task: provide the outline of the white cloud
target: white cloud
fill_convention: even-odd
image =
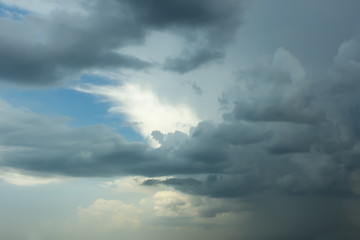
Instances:
[[[6,168],[1,168],[0,171],[0,179],[10,184],[21,186],[33,186],[38,185],[49,184],[59,182],[61,181],[61,179],[52,177],[53,178],[47,177],[45,178],[32,176],[28,175],[25,175],[19,172],[12,169]]]
[[[190,107],[184,104],[178,104],[176,105],[165,102],[155,95],[151,90],[143,88],[138,85],[128,83],[120,86],[101,86],[89,85],[75,88],[76,90],[100,96],[111,103],[112,107],[108,111],[112,113],[121,115],[124,114],[127,121],[143,136],[151,141],[151,133],[156,130],[166,133],[178,131],[188,133],[191,127],[196,125],[200,121],[196,115]]]
[[[283,47],[279,47],[275,52],[273,58],[273,66],[285,72],[288,72],[293,80],[298,80],[302,79],[306,76],[306,72],[301,63],[297,58]]]
[[[339,67],[343,67],[347,66],[358,70],[360,69],[360,37],[358,36],[357,36],[352,39],[343,42],[338,49],[338,53],[337,54],[334,58],[334,63]]]
[[[130,204],[126,204],[118,200],[106,200],[101,198],[96,200],[93,204],[86,208],[79,207],[78,212],[79,222],[82,224],[94,227],[109,228],[113,228],[130,227],[132,228],[140,226],[140,219],[141,209],[135,206]]]
[[[197,212],[193,210],[190,201],[190,196],[189,196],[185,194],[173,191],[161,191],[154,194],[153,199],[154,209],[157,215],[160,216],[174,217],[179,216],[196,216]]]

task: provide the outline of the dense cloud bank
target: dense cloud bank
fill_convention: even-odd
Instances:
[[[188,72],[206,63],[223,57],[223,47],[232,40],[240,23],[241,9],[241,2],[232,0],[221,1],[221,5],[218,1],[180,1],[176,0],[168,1],[133,1],[121,0],[101,1],[93,0],[80,2],[82,11],[68,12],[61,10],[55,10],[48,16],[29,14],[22,15],[20,19],[5,18],[1,20],[0,26],[3,30],[0,34],[0,80],[12,83],[18,83],[30,85],[51,85],[76,77],[76,75],[88,70],[126,68],[138,70],[150,67],[155,63],[122,53],[123,47],[142,44],[151,31],[169,31],[185,38],[191,43],[192,49],[186,49],[195,52],[193,56],[185,58],[181,55],[177,58],[170,58],[164,65],[165,69],[182,73]]]
[[[68,128],[61,122],[48,119],[20,109],[16,109],[2,102],[1,112],[2,146],[9,149],[2,154],[1,162],[2,166],[74,176],[114,176],[136,174],[148,176],[156,176],[198,174],[211,174],[204,180],[192,178],[184,179],[174,178],[161,182],[175,187],[186,192],[217,197],[239,197],[267,189],[275,189],[291,194],[329,195],[347,197],[356,197],[358,185],[355,181],[359,173],[359,129],[358,92],[356,87],[358,71],[356,56],[349,59],[345,58],[346,47],[353,47],[354,44],[344,43],[340,48],[334,66],[324,79],[313,80],[304,73],[298,74],[292,70],[279,70],[275,63],[278,57],[290,60],[296,59],[282,47],[276,51],[272,62],[239,74],[237,85],[222,96],[234,104],[233,110],[224,115],[224,123],[218,124],[204,121],[192,130],[190,136],[179,132],[164,134],[154,130],[153,137],[163,145],[159,148],[153,149],[142,143],[129,143],[103,126],[98,126],[76,129]],[[345,91],[343,85],[353,85]],[[160,182],[150,182],[145,184],[156,184]],[[301,65],[295,65],[302,71]]]

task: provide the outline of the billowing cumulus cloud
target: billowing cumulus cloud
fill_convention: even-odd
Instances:
[[[92,227],[103,228],[113,228],[113,229],[125,227],[130,228],[137,228],[141,223],[139,217],[141,210],[137,207],[132,205],[126,204],[122,202],[117,200],[113,200],[97,199],[92,205],[87,208],[78,208],[78,214],[79,220],[82,224],[87,225],[91,225]],[[98,226],[100,222],[102,225]]]
[[[236,197],[267,189],[276,189],[292,194],[312,194],[344,196],[354,196],[355,192],[351,184],[352,176],[358,167],[354,157],[358,155],[358,143],[357,124],[354,119],[352,108],[356,106],[356,95],[353,89],[346,93],[344,100],[336,103],[332,94],[318,85],[312,85],[303,73],[303,78],[299,79],[291,76],[291,72],[284,72],[273,65],[260,68],[250,72],[242,72],[239,78],[239,86],[235,89],[240,94],[234,95],[231,90],[227,96],[233,100],[235,107],[233,111],[225,115],[225,123],[218,125],[214,125],[202,123],[195,128],[191,136],[191,146],[198,150],[208,146],[208,156],[197,154],[190,156],[200,156],[210,162],[215,162],[220,158],[222,163],[230,162],[229,167],[218,175],[210,175],[205,179],[200,180],[192,179],[171,179],[160,181],[147,181],[143,184],[156,184],[160,183],[173,186],[184,191],[213,196],[221,196]],[[347,84],[347,73],[343,73],[333,84]],[[184,142],[182,151],[191,153],[191,149]],[[349,113],[342,115],[343,106],[349,107]],[[323,100],[333,101],[324,108]],[[334,72],[330,71],[329,79],[334,77]],[[340,73],[336,69],[336,75]]]

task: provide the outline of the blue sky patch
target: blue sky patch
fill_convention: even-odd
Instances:
[[[0,2],[0,17],[11,18],[15,20],[18,20],[23,19],[21,18],[29,13],[27,10],[12,6],[6,5]]]
[[[97,98],[91,95],[67,88],[59,88],[48,90],[41,89],[35,90],[28,90],[4,89],[0,90],[0,97],[16,107],[25,107],[38,114],[59,117],[69,117],[70,119],[67,125],[71,127],[78,127],[102,124],[106,125],[114,131],[116,131],[129,141],[143,141],[142,136],[131,128],[122,117],[116,114],[116,117],[108,112],[109,104],[101,101]]]

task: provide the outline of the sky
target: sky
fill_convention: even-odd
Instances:
[[[106,0],[0,0],[0,240],[98,240],[132,239],[165,240],[195,239],[222,240],[360,240],[360,32],[360,0],[318,0]]]

